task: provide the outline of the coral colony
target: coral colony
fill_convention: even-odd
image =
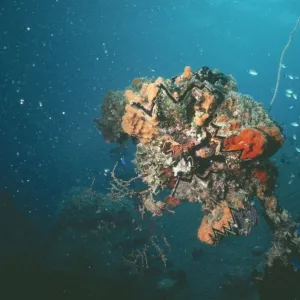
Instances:
[[[252,199],[255,195],[262,201],[266,217],[277,231],[279,244],[280,237],[288,218],[285,211],[280,208],[274,193],[277,174],[276,166],[269,159],[285,142],[280,128],[270,117],[263,107],[249,96],[238,93],[236,82],[232,76],[228,76],[221,72],[204,67],[193,72],[187,65],[182,74],[169,79],[137,78],[133,80],[129,88],[124,91],[110,92],[105,98],[102,108],[102,117],[95,121],[107,141],[123,143],[130,136],[137,144],[135,158],[136,171],[149,188],[141,196],[141,202],[146,210],[157,216],[161,216],[164,212],[175,213],[172,209],[183,201],[201,203],[204,215],[197,234],[200,241],[213,245],[217,244],[222,237],[228,235],[248,235],[259,219]],[[163,190],[169,190],[169,194],[163,201],[154,199],[156,195]],[[289,230],[295,225],[289,222]]]

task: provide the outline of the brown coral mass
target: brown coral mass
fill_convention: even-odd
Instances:
[[[132,107],[131,105],[127,104],[125,107],[125,114],[122,118],[122,127],[125,133],[129,135],[137,137],[143,144],[148,143],[158,133],[155,127],[157,126],[158,120],[154,117],[150,118],[143,113],[142,111]]]
[[[195,124],[198,126],[203,126],[205,122],[210,116],[211,111],[213,108],[215,103],[215,99],[214,95],[208,92],[204,92],[202,96],[203,100],[201,103],[196,103],[194,107],[194,109],[196,113],[194,119]]]
[[[215,103],[215,99],[214,95],[208,92],[204,92],[203,95],[204,96],[204,100],[201,104],[202,110],[203,108],[206,113],[209,113],[213,107]]]
[[[156,97],[157,97],[159,90],[159,86],[162,82],[163,81],[162,77],[158,77],[154,83],[144,83],[138,93],[136,93],[132,90],[126,90],[124,94],[125,97],[129,103],[136,103],[140,104],[145,108],[149,110],[152,108],[152,104]]]
[[[186,66],[184,69],[184,72],[179,76],[175,79],[175,83],[180,85],[181,81],[190,79],[191,78],[193,74],[190,66]]]

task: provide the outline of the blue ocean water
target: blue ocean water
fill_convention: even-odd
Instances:
[[[135,77],[171,77],[182,73],[184,66],[188,65],[195,69],[206,66],[234,76],[241,92],[250,95],[268,109],[275,87],[280,55],[300,14],[300,2],[291,0],[205,1],[130,0],[100,1],[12,1],[4,0],[0,7],[1,36],[0,43],[0,170],[1,209],[0,218],[2,240],[0,254],[2,269],[6,271],[8,284],[16,288],[25,277],[37,278],[49,272],[52,278],[61,278],[55,289],[57,299],[68,299],[82,280],[79,275],[101,281],[95,271],[89,273],[88,268],[103,268],[93,260],[83,264],[83,271],[71,272],[81,258],[80,252],[90,255],[82,245],[72,244],[65,252],[77,252],[73,264],[62,259],[51,270],[51,264],[47,263],[44,247],[59,221],[59,209],[62,199],[75,190],[89,187],[95,178],[93,189],[106,195],[110,179],[105,170],[112,170],[116,161],[122,160],[120,172],[125,176],[133,175],[135,146],[131,144],[117,151],[112,150],[119,145],[106,143],[93,122],[99,115],[99,107],[109,90],[124,90]],[[201,220],[200,211],[184,204],[173,216],[165,216],[152,222],[167,236],[171,249],[170,257],[173,265],[184,275],[185,283],[173,294],[163,293],[162,299],[260,299],[259,292],[248,278],[262,261],[262,256],[252,256],[253,248],[260,247],[265,253],[271,245],[272,233],[263,219],[248,237],[230,238],[214,248],[201,244],[196,238],[194,230]],[[285,55],[278,94],[270,115],[284,127],[285,145],[274,157],[279,167],[279,178],[277,192],[281,205],[287,209],[295,219],[300,218],[299,162],[300,128],[291,126],[292,122],[300,122],[300,79],[300,66],[299,62],[300,28]],[[150,294],[144,295],[142,280],[135,276],[122,284],[132,288],[130,299],[152,299]],[[80,291],[81,299],[97,298],[100,292],[94,287],[85,285]],[[116,295],[107,288],[99,299],[116,299]],[[96,257],[97,243],[88,242],[92,257]],[[21,287],[25,294],[32,295],[31,282]],[[285,89],[292,89],[299,99],[287,98]],[[191,259],[196,249],[200,259]],[[153,281],[165,279],[158,273]],[[256,77],[249,74],[251,68],[257,72]],[[27,273],[22,269],[23,265],[34,273]],[[16,295],[5,299],[20,299]],[[45,284],[45,298],[49,286]],[[38,262],[33,259],[41,255]]]

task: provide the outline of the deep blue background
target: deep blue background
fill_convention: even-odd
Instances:
[[[219,69],[234,76],[237,80],[241,92],[250,94],[267,107],[274,90],[279,57],[284,46],[300,12],[300,3],[296,1],[275,2],[247,1],[155,1],[5,1],[1,13],[1,148],[1,187],[7,187],[15,195],[33,208],[40,209],[53,197],[79,182],[86,185],[93,174],[113,165],[105,150],[110,146],[105,144],[94,128],[93,119],[98,116],[98,106],[109,89],[124,89],[132,78],[140,76],[158,76],[169,77],[180,73],[186,64],[195,69],[204,65]],[[278,121],[287,123],[299,117],[299,101],[284,98],[284,89],[291,87],[299,91],[300,82],[283,78],[272,113]],[[282,72],[300,76],[299,56],[300,40],[298,31],[284,61],[288,68]],[[260,74],[254,78],[246,72],[252,67]],[[294,128],[288,128],[288,133],[296,132]],[[24,99],[24,104],[20,105],[20,99]],[[288,109],[293,103],[294,109]]]
[[[5,0],[1,2],[0,21],[0,146],[0,188],[5,188],[14,196],[22,210],[37,219],[42,219],[55,213],[55,206],[61,195],[75,186],[88,186],[95,174],[97,190],[104,192],[108,185],[107,179],[103,174],[104,168],[112,168],[117,157],[110,155],[108,150],[113,146],[106,143],[93,124],[93,119],[99,116],[98,108],[108,90],[124,89],[135,76],[161,76],[167,78],[181,73],[185,65],[189,65],[194,69],[206,65],[232,75],[236,78],[241,92],[252,96],[267,108],[275,86],[280,54],[300,13],[300,2],[296,0],[268,1],[253,0],[245,1],[154,0],[76,1],[51,0],[47,1],[13,1]],[[289,200],[288,195],[294,191],[299,196],[299,154],[295,150],[295,146],[300,147],[300,129],[290,126],[291,121],[300,121],[300,80],[291,80],[283,76],[289,74],[300,76],[299,52],[300,48],[300,30],[298,30],[284,60],[287,68],[283,70],[279,92],[271,113],[274,118],[285,126],[286,144],[275,157],[279,158],[284,154],[288,157],[283,164],[278,159],[281,173],[278,192],[282,203],[296,216],[300,206],[296,201],[297,196]],[[286,88],[292,88],[299,96],[298,100],[285,98]],[[126,158],[128,169],[133,155],[129,149]],[[254,69],[259,73],[256,77],[248,74],[248,69]],[[288,185],[292,172],[297,177]],[[293,133],[297,134],[298,142],[291,139]]]

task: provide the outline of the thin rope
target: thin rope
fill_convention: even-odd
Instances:
[[[277,78],[275,90],[271,101],[270,104],[269,111],[271,110],[272,106],[277,95],[278,90],[280,81],[282,67],[282,63],[285,53],[287,50],[293,38],[293,36],[298,27],[298,26],[300,22],[300,17],[299,17],[294,28],[291,32],[289,36],[289,39],[282,52],[280,58],[278,70],[277,74]]]

